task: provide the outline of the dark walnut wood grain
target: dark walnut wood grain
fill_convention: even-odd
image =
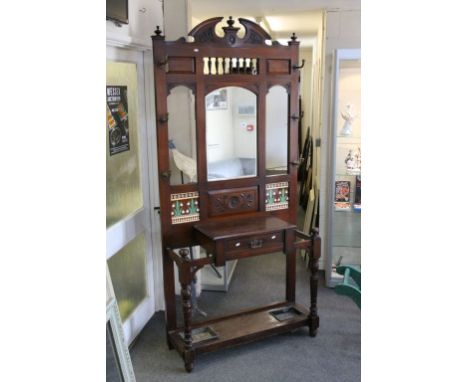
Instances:
[[[191,74],[195,73],[195,57],[168,57],[167,66],[168,64],[167,72],[173,74]]]
[[[267,60],[267,73],[270,74],[289,74],[290,72],[290,60],[286,60],[270,59],[271,60]]]
[[[201,232],[212,240],[215,241],[226,239],[237,238],[260,234],[264,234],[277,231],[289,229],[295,229],[295,225],[281,219],[270,216],[265,217],[241,218],[234,220],[232,219],[221,224],[217,222],[213,222],[199,223],[194,226],[195,230]]]
[[[269,217],[261,217],[237,219],[221,223],[223,224],[211,222],[199,224],[194,226],[195,236],[200,244],[208,253],[213,255],[214,262],[217,266],[221,266],[225,265],[225,261],[266,254],[281,251],[294,254],[292,247],[294,243],[289,243],[289,248],[285,240],[287,232],[295,230],[295,226],[283,220],[271,216]]]
[[[297,197],[298,125],[299,103],[299,42],[294,34],[286,47],[274,41],[270,44],[264,43],[272,37],[257,24],[245,19],[238,19],[246,34],[241,38],[232,18],[227,19],[221,36],[215,32],[216,25],[222,22],[223,17],[215,17],[200,23],[189,33],[190,39],[182,38],[176,41],[167,41],[158,26],[153,37],[153,51],[157,141],[149,143],[157,145],[160,206],[163,258],[164,293],[166,308],[166,335],[169,348],[175,348],[184,360],[185,368],[190,373],[193,369],[196,354],[212,351],[264,338],[271,335],[287,332],[307,325],[311,336],[316,335],[319,322],[317,311],[317,272],[320,253],[320,239],[317,232],[310,236],[295,231]],[[207,264],[222,265],[228,260],[268,254],[283,251],[286,258],[286,282],[285,299],[275,304],[192,324],[192,283],[198,270]],[[242,87],[253,92],[257,98],[257,175],[253,177],[208,182],[207,172],[205,96],[213,90],[229,86]],[[171,117],[168,113],[167,95],[177,86],[185,86],[192,90],[195,100],[195,112],[197,159],[197,184],[170,185],[169,137],[168,126]],[[266,173],[266,97],[270,88],[278,85],[284,87],[288,93],[288,138],[284,143],[288,148],[288,167],[286,174],[272,175]],[[303,307],[295,303],[296,251],[298,247],[311,253],[310,272],[310,309]],[[176,201],[179,194],[196,195],[198,211],[187,219],[172,219],[173,210],[171,194]],[[223,64],[234,58],[249,58],[251,65],[243,70],[234,70],[228,74],[207,74],[203,66],[214,58]],[[267,187],[274,183],[288,184],[288,208],[273,210],[266,206]],[[177,267],[182,301],[183,327],[177,327],[174,263]],[[204,247],[209,256],[198,259],[192,259],[187,249],[177,250],[196,245]],[[280,321],[272,314],[277,309],[298,312]],[[199,342],[195,340],[203,331],[216,333],[216,337]],[[194,335],[193,329],[200,329]]]
[[[245,44],[264,44],[266,40],[271,40],[271,36],[257,24],[246,19],[240,18],[239,23],[245,27],[245,35],[242,39],[238,37],[238,32],[240,28],[233,26],[234,21],[231,17],[227,20],[228,26],[223,27],[224,35],[223,37],[217,35],[215,31],[216,25],[220,23],[223,19],[223,17],[214,17],[203,22],[198,25],[189,32],[189,36],[194,37],[195,42],[217,44],[224,45],[228,45],[232,47],[238,47]]]
[[[285,302],[281,302],[262,307],[240,312],[235,314],[206,321],[193,325],[193,329],[209,326],[219,335],[216,339],[204,342],[198,344],[194,344],[193,349],[195,354],[200,354],[218,350],[219,348],[235,346],[277,334],[289,332],[300,327],[308,325],[308,310],[304,307],[298,304],[292,304]],[[290,319],[284,321],[280,321],[274,317],[271,313],[279,309],[293,306],[299,313]],[[184,344],[181,334],[183,330],[179,329],[170,332],[170,336],[176,348],[183,348]]]

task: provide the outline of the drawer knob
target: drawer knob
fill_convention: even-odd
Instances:
[[[272,235],[271,238],[272,240],[276,239],[276,235]]]
[[[237,247],[238,247],[242,244],[239,242],[238,242],[234,245]]]
[[[263,240],[253,239],[250,243],[251,248],[261,248],[263,244]]]

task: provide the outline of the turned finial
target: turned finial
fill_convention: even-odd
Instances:
[[[227,23],[229,26],[230,27],[232,27],[233,26],[235,22],[232,17],[233,16],[229,16],[229,20],[228,18]]]
[[[159,37],[162,33],[162,30],[161,32],[160,28],[158,24],[156,27],[156,30],[154,32],[156,35],[157,36]]]
[[[298,40],[297,39],[297,37],[295,33],[293,31],[292,37],[291,35],[291,40],[294,41]]]

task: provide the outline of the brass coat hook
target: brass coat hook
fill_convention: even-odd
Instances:
[[[160,173],[161,177],[165,178],[169,179],[167,178],[170,178],[171,174],[171,171],[169,170],[165,171],[164,171]]]
[[[165,115],[160,116],[159,119],[158,119],[160,123],[167,123],[169,119],[169,113],[165,113]]]
[[[168,63],[168,59],[167,58],[163,61],[159,61],[157,62],[157,66],[163,66],[167,64]]]
[[[291,117],[291,119],[295,120],[299,120],[300,118],[301,117],[296,114],[292,114]]]
[[[305,59],[302,59],[302,63],[299,67],[299,65],[293,65],[293,69],[295,70],[303,68],[305,64]]]

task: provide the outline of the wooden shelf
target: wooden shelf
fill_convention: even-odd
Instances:
[[[193,348],[196,354],[205,353],[219,349],[246,343],[273,335],[287,332],[309,324],[309,311],[301,305],[295,303],[285,302],[278,303],[249,310],[238,312],[232,315],[217,318],[197,323],[192,325],[192,329],[201,328],[208,326],[219,336],[217,338],[197,343],[193,343]],[[184,343],[181,334],[184,328],[180,328],[169,332],[170,339],[175,348],[181,353],[184,347]],[[295,309],[297,313],[294,317],[280,321],[270,313],[288,307]]]

